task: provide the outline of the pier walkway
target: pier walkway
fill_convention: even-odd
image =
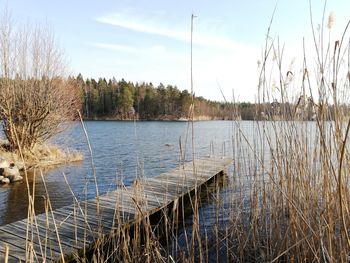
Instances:
[[[119,188],[101,196],[57,209],[31,218],[0,226],[0,262],[4,262],[5,256],[9,262],[44,262],[60,261],[64,259],[73,258],[87,248],[91,248],[100,237],[112,237],[118,228],[125,227],[134,223],[140,215],[145,216],[154,214],[171,205],[200,187],[221,173],[232,163],[232,159],[226,158],[208,158],[197,159],[193,162],[188,162],[170,171],[151,178],[145,177],[137,181],[131,186]]]

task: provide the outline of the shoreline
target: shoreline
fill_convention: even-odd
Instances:
[[[83,118],[83,121],[124,121],[128,122],[133,121],[155,121],[174,122],[186,122],[191,121],[191,119],[180,117],[182,118],[147,118],[143,119],[137,118],[126,118],[120,119],[122,118],[106,117],[98,117],[94,118]],[[194,121],[232,121],[232,119],[218,118],[213,118],[205,116],[202,116],[194,118]]]

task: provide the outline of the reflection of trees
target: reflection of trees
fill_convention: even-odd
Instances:
[[[7,187],[7,189],[3,188],[0,188],[0,192],[3,190],[8,192],[7,198],[1,200],[1,206],[0,210],[2,214],[2,218],[0,224],[4,224],[12,222],[23,219],[27,217],[28,207],[28,191],[27,186],[25,180],[12,184]],[[45,182],[47,187],[53,209],[72,203],[71,194],[67,186],[62,177],[62,181],[54,181],[56,182],[49,181]],[[45,212],[45,204],[47,197],[45,189],[44,183],[41,178],[41,177],[37,172],[35,180],[35,199],[34,201],[35,213],[38,214]],[[30,189],[30,193],[33,193],[33,179],[34,175],[33,172],[28,172],[28,180]]]
[[[199,208],[204,209],[211,209],[207,207],[210,205],[221,203],[221,201],[217,199],[217,193],[221,193],[219,192],[226,187],[228,187],[229,181],[228,175],[224,173],[225,174],[220,174],[214,179],[203,185],[198,193],[199,194],[198,198],[199,202]],[[180,217],[176,218],[179,220],[178,224],[180,227],[182,223],[183,224],[182,220],[188,221],[190,217],[193,213],[193,209],[190,203],[191,201],[187,197],[184,203],[185,205],[184,209],[182,206],[182,202],[179,202],[179,206],[178,211],[181,211],[178,215]],[[212,209],[216,210],[216,207],[212,208]],[[184,213],[182,214],[182,210],[183,209]],[[191,198],[193,201],[193,195]],[[181,216],[184,215],[184,218]]]

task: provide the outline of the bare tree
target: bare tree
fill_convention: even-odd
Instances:
[[[16,150],[20,147],[27,150],[32,150],[37,143],[42,143],[61,131],[67,122],[74,119],[79,105],[79,89],[74,81],[66,77],[64,58],[63,54],[56,44],[55,38],[48,27],[38,26],[31,28],[27,26],[20,27],[13,23],[9,14],[6,10],[0,19],[0,114],[3,129],[12,149]]]

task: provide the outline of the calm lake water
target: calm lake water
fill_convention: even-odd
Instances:
[[[192,157],[192,135],[188,122],[127,122],[105,121],[88,121],[84,123],[91,143],[94,165],[100,194],[112,190],[121,182],[129,186],[137,176],[143,176],[152,177],[176,167],[179,163],[181,152],[185,155],[186,160]],[[82,152],[85,158],[82,162],[65,165],[42,172],[44,179],[53,208],[57,208],[73,203],[73,197],[65,180],[63,174],[67,177],[69,184],[78,199],[95,197],[95,187],[91,160],[87,142],[80,124],[77,123],[68,131],[56,138],[55,142]],[[195,150],[195,156],[206,156],[210,154],[232,156],[233,151],[232,140],[236,134],[233,123],[229,121],[211,121],[207,122],[194,122]],[[27,217],[27,206],[28,202],[26,182],[22,181],[14,184],[0,186],[0,225],[16,221]],[[45,196],[47,196],[39,170],[35,177],[35,205],[37,213],[44,212]],[[242,122],[241,128],[249,133],[253,126],[252,122]],[[32,189],[34,175],[30,173],[29,182]],[[205,214],[205,205],[202,210]],[[222,191],[228,190],[223,187]]]

